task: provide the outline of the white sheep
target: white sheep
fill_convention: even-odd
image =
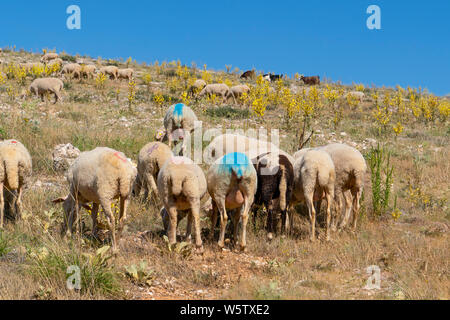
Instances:
[[[50,60],[47,64],[48,67],[51,67],[57,64],[59,64],[61,67],[63,64],[63,60],[59,58],[55,58],[57,59]]]
[[[60,56],[56,53],[55,53],[49,52],[51,53],[45,53],[47,54],[43,55],[40,61],[44,63],[48,63],[50,61],[58,58]]]
[[[134,70],[130,68],[126,68],[128,69],[118,69],[118,79],[124,79],[130,81],[133,79]]]
[[[54,94],[55,98],[55,105],[61,98],[61,91],[64,87],[64,83],[60,79],[54,78],[39,78],[34,80],[31,84],[29,88],[30,93],[37,95],[41,97],[42,102],[44,102],[44,95],[48,93]]]
[[[315,241],[316,210],[314,206],[314,202],[319,201],[326,197],[327,203],[326,234],[326,240],[330,241],[331,213],[331,208],[333,203],[335,183],[336,176],[334,163],[331,158],[326,152],[318,150],[304,150],[301,154],[297,154],[296,160],[294,164],[294,188],[292,200],[293,203],[305,202],[307,206],[311,225],[311,233],[310,237],[311,241]]]
[[[0,229],[3,228],[4,222],[4,190],[8,191],[13,194],[13,201],[8,205],[11,209],[15,208],[17,220],[21,218],[22,206],[22,194],[24,188],[28,183],[32,173],[32,160],[29,153],[23,144],[16,140],[6,140],[1,142],[0,143]]]
[[[237,237],[239,221],[242,217],[242,224],[240,238],[240,250],[245,251],[247,246],[246,239],[246,228],[250,210],[257,188],[257,174],[252,164],[247,156],[242,153],[235,152],[226,155],[215,162],[209,169],[207,173],[207,177],[208,191],[211,197],[213,206],[213,211],[211,219],[211,227],[210,238],[212,239],[217,221],[219,210],[221,224],[218,244],[220,248],[224,248],[224,239],[227,221],[228,217],[227,210],[232,210],[239,209],[239,213],[235,213],[233,218],[234,232],[234,240],[237,244]]]
[[[91,65],[83,65],[82,64],[80,74],[81,72],[81,77],[84,77],[88,79],[93,79],[95,75],[96,71],[97,70],[95,65],[89,64]]]
[[[116,80],[118,79],[118,74],[119,70],[118,67],[114,66],[108,66],[100,68],[99,73],[109,76],[111,79]]]
[[[348,93],[345,96],[345,98],[352,97],[356,97],[354,98],[359,99],[360,102],[364,102],[363,101],[365,97],[365,94],[363,92],[357,91],[352,91]]]
[[[77,63],[70,63],[68,64],[67,64],[62,68],[61,73],[63,75],[69,75],[73,78],[81,79],[81,75],[82,67]]]
[[[175,130],[178,137],[175,138],[182,139],[183,141],[181,149],[181,153],[184,154],[185,150],[185,134],[189,135],[195,128],[196,123],[198,119],[193,110],[187,106],[181,103],[170,106],[167,111],[164,120],[164,125],[168,139],[169,148],[172,148],[173,142],[174,141]]]
[[[340,220],[339,228],[342,229],[347,225],[353,207],[353,212],[352,229],[356,228],[360,205],[360,200],[364,185],[364,179],[367,168],[365,160],[361,153],[356,149],[344,144],[331,144],[314,149],[327,152],[330,156],[334,164],[336,173],[335,190],[335,209],[336,213],[331,227],[335,231]],[[345,213],[342,217],[343,201],[343,197],[345,201]],[[293,156],[296,158],[304,151],[302,149]]]
[[[227,97],[227,99],[229,99],[233,97],[237,99],[241,98],[244,95],[242,94],[247,94],[250,92],[250,88],[246,85],[238,85],[230,88],[230,92]]]
[[[173,155],[171,149],[166,144],[159,142],[153,142],[144,146],[141,150],[138,157],[137,171],[138,171],[135,187],[135,195],[138,197],[142,187],[145,191],[145,198],[147,199],[149,192],[153,191],[154,195],[158,195],[156,180],[161,169],[166,161],[172,158]]]
[[[206,95],[210,97],[213,95],[222,97],[224,104],[231,96],[236,104],[236,100],[233,93],[231,92],[229,87],[225,84],[223,83],[219,83],[217,84],[210,84],[205,86],[198,96],[202,97]]]
[[[112,202],[116,199],[120,199],[120,209],[118,230],[121,235],[127,216],[127,208],[129,204],[133,186],[136,177],[137,171],[123,153],[109,148],[100,147],[88,152],[83,152],[68,170],[67,177],[70,187],[70,192],[67,197],[54,200],[53,203],[58,203],[63,202],[65,214],[65,222],[61,231],[67,235],[74,232],[73,223],[79,219],[79,212],[80,206],[92,202],[93,204],[91,214],[93,225],[93,234],[97,235],[97,217],[99,205],[101,205],[106,216],[111,235],[113,251],[117,253],[117,246],[115,228],[115,218],[111,209]]]
[[[170,245],[176,243],[176,230],[178,223],[178,211],[189,211],[187,237],[190,235],[190,228],[193,222],[195,235],[195,243],[196,247],[199,252],[203,251],[200,226],[200,213],[201,203],[207,194],[207,189],[206,180],[203,172],[199,166],[193,163],[190,159],[183,157],[174,157],[165,163],[158,175],[157,184],[159,195],[169,216],[169,224],[167,230]]]
[[[237,134],[225,134],[217,137],[205,148],[203,157],[206,163],[211,164],[228,153],[239,152],[246,154],[253,162],[257,156],[267,152],[275,152],[280,149],[273,143]]]
[[[205,88],[207,84],[204,80],[200,79],[199,79],[194,82],[194,84],[189,88],[188,92],[188,96],[195,96]]]

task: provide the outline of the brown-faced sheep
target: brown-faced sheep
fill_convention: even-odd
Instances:
[[[97,217],[99,205],[101,205],[106,216],[111,235],[113,251],[117,253],[117,245],[115,227],[115,218],[111,209],[112,202],[116,199],[120,199],[120,210],[118,232],[122,232],[127,216],[127,209],[130,199],[134,182],[137,174],[136,170],[124,154],[115,150],[108,148],[100,147],[88,152],[83,152],[68,170],[67,177],[70,187],[70,193],[66,198],[62,198],[52,201],[55,203],[63,202],[65,214],[65,220],[62,230],[63,234],[74,233],[73,223],[80,218],[79,212],[80,206],[92,202],[93,204],[91,214],[93,225],[93,234],[96,235],[97,231]]]
[[[169,225],[167,231],[170,244],[176,244],[176,230],[178,223],[178,211],[185,211],[189,210],[188,219],[188,232],[192,223],[194,224],[195,240],[196,247],[199,252],[203,251],[200,226],[200,209],[202,200],[207,194],[207,189],[206,180],[203,172],[199,166],[193,163],[190,159],[183,157],[174,157],[165,163],[158,175],[157,184],[159,195],[169,216]]]
[[[161,169],[166,161],[172,158],[173,155],[171,149],[166,144],[159,142],[153,142],[144,146],[141,150],[138,157],[137,172],[138,170],[134,193],[138,197],[142,187],[145,192],[145,199],[147,199],[149,192],[153,191],[155,196],[158,195],[156,180]]]
[[[130,68],[126,68],[128,69],[118,69],[118,78],[119,80],[124,79],[128,81],[131,81],[133,78],[134,70]]]
[[[4,207],[5,203],[4,198],[4,189],[13,195],[11,204],[10,202],[8,207],[15,210],[15,218],[20,220],[22,209],[22,194],[24,188],[28,183],[32,173],[32,160],[29,153],[23,144],[16,140],[7,140],[0,142],[0,229],[3,228],[4,222]]]
[[[218,216],[218,212],[220,212],[220,234],[218,244],[220,248],[224,248],[224,239],[228,216],[227,210],[233,210],[238,209],[233,217],[234,235],[234,240],[237,244],[237,237],[239,221],[242,217],[242,224],[240,238],[240,250],[245,251],[247,246],[246,239],[246,228],[250,209],[253,202],[257,187],[257,174],[252,164],[246,154],[234,152],[226,155],[215,162],[208,171],[207,178],[208,191],[212,199],[213,211],[211,219],[211,227],[210,238],[212,239]]]
[[[279,151],[264,153],[257,157],[254,166],[256,170],[258,178],[258,186],[255,198],[254,218],[256,222],[258,207],[264,205],[267,211],[267,224],[268,238],[272,240],[272,233],[277,230],[277,226],[278,218],[274,220],[274,210],[281,213],[282,221],[282,233],[285,233],[286,220],[286,216],[289,209],[294,183],[294,165],[295,159],[284,151],[280,150]]]
[[[48,93],[54,94],[55,98],[55,105],[61,98],[61,91],[64,87],[64,83],[60,79],[54,78],[38,78],[32,82],[29,88],[30,93],[40,96],[42,101],[44,102],[44,95]]]

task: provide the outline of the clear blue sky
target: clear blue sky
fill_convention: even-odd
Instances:
[[[0,47],[11,45],[36,52],[46,47],[70,53],[108,58],[127,57],[131,56],[139,62],[168,61],[179,59],[188,66],[193,60],[200,66],[205,63],[212,69],[224,69],[226,64],[245,70],[253,68],[267,72],[292,74],[318,75],[348,84],[353,82],[389,86],[397,85],[428,88],[432,92],[439,95],[450,93],[450,0],[419,1],[415,0],[358,0],[281,0],[277,1],[233,0],[193,0],[187,1],[119,0],[72,0],[10,1],[2,0],[0,7]],[[66,8],[72,4],[79,5],[82,11],[82,30],[72,32],[66,28]],[[382,30],[368,30],[366,26],[366,9],[372,3],[381,7]]]

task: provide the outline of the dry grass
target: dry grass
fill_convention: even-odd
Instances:
[[[149,73],[154,83],[147,89],[138,76],[134,106],[129,109],[128,83],[107,81],[104,89],[96,89],[95,80],[67,81],[63,102],[55,105],[41,102],[34,98],[10,100],[5,88],[9,85],[22,90],[13,79],[0,84],[0,138],[16,138],[27,146],[33,158],[34,172],[32,185],[24,195],[25,219],[17,224],[8,224],[0,239],[0,299],[218,299],[448,299],[450,291],[449,272],[449,172],[449,120],[428,124],[418,121],[405,122],[405,130],[397,139],[392,133],[380,136],[371,116],[373,101],[366,101],[354,111],[346,107],[338,130],[334,131],[333,116],[326,108],[311,120],[312,127],[322,131],[313,137],[310,145],[319,145],[333,141],[354,142],[363,153],[368,152],[367,138],[376,139],[392,152],[392,164],[395,170],[393,190],[401,216],[397,221],[388,213],[378,218],[372,216],[370,177],[367,178],[361,223],[356,233],[345,232],[335,235],[331,243],[308,241],[308,222],[303,216],[297,216],[294,234],[290,238],[278,237],[270,243],[265,241],[265,232],[259,228],[255,231],[249,223],[249,254],[217,251],[215,244],[207,242],[204,257],[170,251],[162,236],[158,205],[133,201],[126,233],[120,243],[120,254],[102,266],[87,262],[85,253],[93,255],[103,244],[90,240],[88,232],[67,242],[59,238],[62,209],[51,204],[51,199],[65,194],[68,189],[63,177],[52,170],[51,151],[55,145],[69,142],[84,151],[99,146],[108,146],[122,151],[135,160],[141,147],[153,139],[155,131],[161,127],[165,108],[181,97],[183,81],[173,88],[177,70],[176,64],[164,67],[154,66],[131,65],[139,73]],[[253,117],[249,111],[232,106],[214,107],[207,100],[191,104],[206,127],[238,128],[267,126],[281,129],[281,146],[288,152],[294,152],[299,142],[292,139],[297,133],[296,125],[287,127],[279,108],[269,107],[263,118]],[[84,289],[79,292],[67,290],[64,268],[73,263],[84,264],[87,276]],[[126,275],[125,266],[138,265],[142,261],[146,261],[151,284],[133,281]],[[381,290],[363,290],[367,280],[366,267],[377,264],[382,270]],[[26,53],[3,53],[2,61],[37,61],[40,57]],[[237,83],[238,76],[212,72],[211,77]],[[156,93],[166,98],[161,109],[152,98]],[[48,253],[45,259],[35,258],[44,248]],[[204,238],[210,222],[203,218]],[[377,91],[380,95],[393,90],[380,87]],[[85,216],[87,230],[91,221]]]

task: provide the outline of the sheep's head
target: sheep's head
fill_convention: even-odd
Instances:
[[[164,139],[166,135],[166,130],[162,128],[160,129],[156,132],[155,137],[156,141],[162,142]]]

